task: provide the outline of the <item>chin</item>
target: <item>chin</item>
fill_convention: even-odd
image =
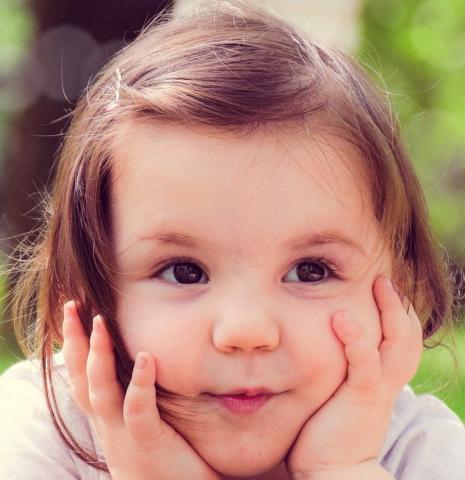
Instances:
[[[210,458],[207,456],[204,458],[211,467],[221,475],[233,477],[249,477],[263,474],[271,470],[281,463],[284,457],[272,458],[257,457],[244,459],[240,457],[233,458],[229,456],[226,458],[218,458],[218,455],[214,458]]]
[[[259,436],[251,439],[249,435],[245,435],[238,440],[230,441],[223,438],[222,441],[211,440],[207,443],[203,443],[200,445],[193,445],[202,458],[215,470],[222,475],[237,477],[245,477],[259,475],[271,470],[282,462],[292,444],[292,440],[288,442],[284,442],[282,438],[278,439],[263,438]]]

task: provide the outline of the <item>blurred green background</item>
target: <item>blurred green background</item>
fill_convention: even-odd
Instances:
[[[463,267],[465,262],[465,8],[463,0],[368,0],[363,3],[361,15],[361,41],[357,55],[377,81],[383,81],[403,129],[404,137],[420,176],[430,209],[432,227],[451,263]],[[465,329],[459,322],[452,335],[444,339],[445,346],[425,351],[421,365],[412,383],[415,391],[433,393],[441,398],[465,420]],[[14,0],[0,0],[0,79],[4,78],[17,67],[34,35],[34,18],[25,2]],[[0,169],[9,136],[9,128],[12,116],[11,98],[0,82]],[[3,317],[0,327],[0,372],[20,357],[17,348],[5,332],[8,319]],[[0,275],[0,289],[4,293],[4,277]],[[451,346],[455,354],[451,354],[447,346]]]
[[[376,78],[380,74],[402,127],[404,137],[422,182],[430,211],[432,228],[451,264],[463,267],[465,263],[465,19],[465,2],[461,0],[371,0],[364,2],[362,18],[362,40],[358,56]],[[446,344],[424,352],[421,365],[411,384],[417,393],[433,393],[446,402],[465,422],[465,331],[462,317],[454,331],[442,340]]]

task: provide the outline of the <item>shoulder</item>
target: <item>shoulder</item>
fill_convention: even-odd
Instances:
[[[380,457],[381,464],[397,479],[404,480],[438,480],[443,479],[452,480],[461,479],[465,470],[465,427],[460,418],[440,400],[432,395],[416,395],[410,386],[405,386],[398,398],[392,416],[390,425]]]
[[[9,421],[10,416],[18,417],[24,420],[29,417],[40,413],[46,406],[40,361],[38,360],[22,360],[8,368],[0,377],[0,399],[1,405],[0,414],[4,419]],[[58,356],[58,362],[55,366],[53,374],[54,381],[58,380],[58,387],[62,396],[67,384],[66,377],[65,377]],[[56,359],[57,355],[53,357]]]
[[[1,424],[4,426],[12,426],[8,430],[17,432],[19,426],[26,423],[30,418],[35,417],[40,414],[44,406],[42,399],[42,394],[43,390],[41,380],[40,366],[37,360],[23,360],[13,365],[0,376],[0,412]],[[5,435],[5,428],[2,428],[0,434]]]
[[[56,478],[99,478],[92,475],[80,476],[87,466],[73,455],[56,430],[48,409],[44,391],[40,362],[39,360],[23,360],[10,367],[0,377],[0,470],[4,480],[33,478],[37,479]],[[61,354],[55,354],[53,358],[54,364],[53,373],[54,389],[63,419],[77,439],[89,448],[93,446],[87,421],[73,402],[67,380],[66,371]]]

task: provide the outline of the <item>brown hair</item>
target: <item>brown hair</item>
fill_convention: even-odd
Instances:
[[[348,55],[311,40],[286,23],[257,9],[232,1],[199,10],[194,14],[167,21],[164,12],[145,28],[137,39],[118,53],[96,77],[77,105],[61,151],[53,190],[44,208],[44,223],[38,240],[17,266],[21,273],[12,298],[12,311],[16,334],[27,357],[40,357],[48,407],[55,425],[64,440],[81,459],[106,471],[106,465],[99,462],[76,441],[60,416],[52,381],[52,355],[62,344],[62,305],[69,299],[77,300],[85,331],[90,336],[92,315],[102,313],[113,339],[119,381],[125,391],[129,382],[133,365],[119,332],[115,317],[114,275],[108,210],[111,184],[111,147],[121,127],[130,119],[160,120],[177,124],[203,125],[238,133],[274,125],[307,124],[314,119],[359,149],[369,183],[375,214],[395,259],[394,272],[402,290],[409,297],[421,320],[426,340],[451,317],[452,287],[443,261],[434,244],[428,223],[428,215],[420,185],[400,137],[398,126],[386,96],[373,86],[357,62]],[[118,82],[117,108],[110,108],[114,99]],[[122,81],[114,77],[118,68]]]

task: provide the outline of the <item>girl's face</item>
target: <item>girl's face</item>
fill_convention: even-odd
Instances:
[[[189,416],[190,422],[176,427],[215,470],[230,476],[254,475],[269,471],[280,464],[307,419],[330,398],[346,376],[347,365],[342,346],[331,329],[331,317],[336,310],[345,309],[379,343],[381,335],[379,315],[371,288],[376,275],[390,271],[390,258],[379,247],[379,233],[366,188],[356,173],[360,160],[352,146],[335,139],[314,141],[297,132],[263,133],[239,137],[208,130],[191,130],[178,126],[148,126],[135,123],[127,126],[115,148],[113,197],[114,243],[118,271],[118,322],[132,358],[141,349],[152,353],[157,363],[157,384],[174,393],[197,398],[196,409],[178,407],[178,411]],[[262,387],[276,394],[253,413],[236,413],[223,406],[215,395]]]

